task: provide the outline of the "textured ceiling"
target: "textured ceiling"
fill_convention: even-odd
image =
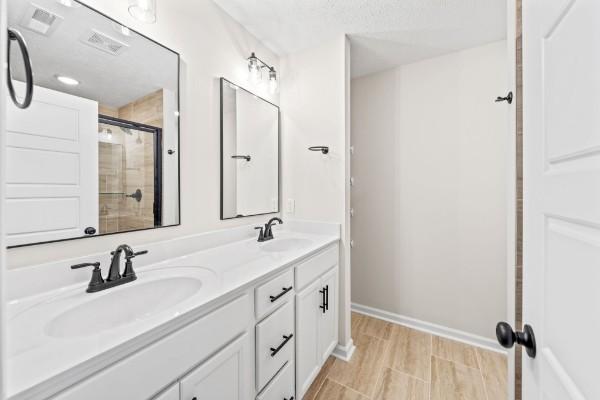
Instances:
[[[395,66],[506,38],[506,0],[213,0],[223,9],[277,54],[283,55],[303,50],[340,34],[349,34],[352,44],[352,76],[356,77],[390,68]]]
[[[115,29],[115,22],[83,6],[72,8],[63,6],[56,0],[9,0],[8,5],[8,26],[20,31],[24,36],[29,48],[33,66],[36,85],[95,100],[104,105],[115,107],[120,107],[162,88],[176,92],[178,88],[178,58],[174,53],[139,35],[132,32],[130,36],[124,36]],[[56,25],[56,29],[47,36],[28,29],[23,23],[28,10],[33,4],[62,18]],[[115,56],[83,43],[83,39],[88,37],[94,30],[128,45],[121,54]],[[19,54],[17,46],[12,46],[14,56],[11,61],[15,79],[23,80],[22,59]],[[65,75],[80,81],[79,86],[66,86],[55,80],[55,75]]]

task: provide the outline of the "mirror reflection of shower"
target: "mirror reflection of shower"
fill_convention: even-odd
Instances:
[[[152,228],[161,224],[161,158],[160,154],[161,144],[161,129],[153,126],[143,125],[112,117],[100,116],[98,128],[99,151],[99,205],[100,233],[109,233],[140,229]]]

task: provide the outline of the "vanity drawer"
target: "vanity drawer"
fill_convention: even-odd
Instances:
[[[294,301],[290,301],[283,306],[268,317],[256,326],[256,387],[258,391],[264,387],[282,367],[286,362],[290,362],[293,358],[295,345],[294,330]]]
[[[294,372],[293,363],[288,362],[272,381],[269,384],[262,393],[257,396],[257,400],[290,400],[295,398],[295,391]]]
[[[336,244],[315,255],[307,260],[296,266],[295,271],[295,276],[296,290],[299,291],[303,288],[322,275],[331,268],[339,263],[339,246]]]
[[[255,311],[257,319],[259,319],[285,302],[293,296],[293,286],[294,278],[293,271],[291,268],[290,270],[272,279],[255,290]]]

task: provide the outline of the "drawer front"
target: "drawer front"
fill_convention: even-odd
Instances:
[[[288,362],[284,367],[257,398],[257,400],[288,400],[295,399],[295,393],[294,370],[292,362]]]
[[[53,400],[70,400],[149,399],[170,383],[176,380],[196,365],[247,329],[252,311],[252,303],[249,295],[243,295],[200,319],[105,369],[53,398]]]
[[[272,279],[268,282],[262,285],[255,290],[255,311],[257,319],[259,319],[285,302],[293,296],[293,283],[294,281],[293,268],[288,271]]]
[[[294,305],[293,300],[287,303],[256,326],[256,388],[259,391],[270,381],[286,362],[290,362],[293,358],[293,354],[295,345],[294,316]]]
[[[339,263],[339,248],[337,244],[332,246],[315,255],[295,267],[295,278],[296,290],[299,291],[316,279],[322,275],[331,268]]]

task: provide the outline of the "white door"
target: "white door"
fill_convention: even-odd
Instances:
[[[243,159],[232,160],[224,160],[237,163],[237,213],[242,215],[263,214],[277,211],[278,205],[278,156],[279,152],[278,133],[278,109],[265,101],[241,90],[237,90],[236,121],[236,149],[237,155],[250,156],[250,162]]]
[[[325,310],[319,309],[319,355],[321,363],[325,362],[336,346],[338,342],[338,328],[337,305],[338,269],[337,265],[334,269],[324,275],[321,279],[321,288],[325,293]]]
[[[600,399],[600,252],[600,0],[527,0],[523,3],[524,58],[524,322],[533,326],[537,343],[537,356],[531,359],[524,352],[523,369],[523,400]]]
[[[321,365],[321,361],[318,353],[319,341],[319,337],[318,333],[320,316],[319,315],[320,310],[319,307],[322,303],[322,294],[318,292],[321,288],[321,280],[318,279],[296,295],[296,385],[298,398],[301,399],[318,373]]]
[[[34,97],[30,107],[24,110],[19,109],[10,101],[7,110],[7,183],[6,198],[7,212],[6,216],[7,246],[85,236],[86,227],[98,228],[98,102],[35,86]],[[15,82],[17,93],[24,93],[23,83]]]
[[[252,384],[248,379],[248,370],[252,368],[251,351],[251,343],[247,333],[201,365],[180,381],[181,400],[246,400],[251,398]]]

